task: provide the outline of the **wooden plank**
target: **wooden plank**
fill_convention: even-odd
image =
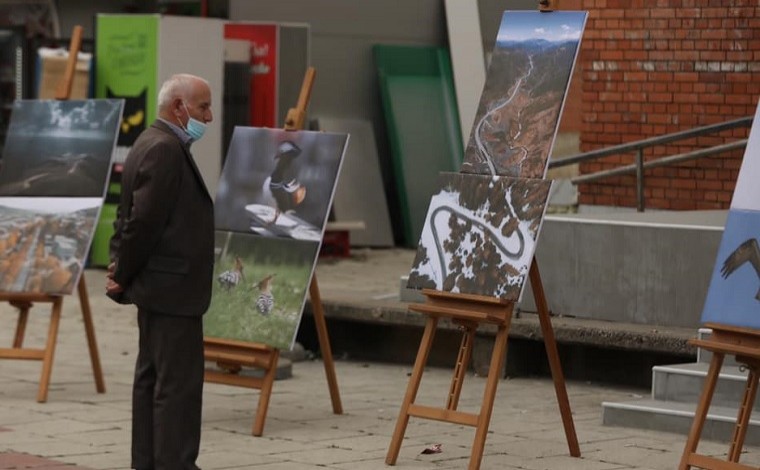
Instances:
[[[716,458],[698,454],[692,454],[688,460],[688,464],[705,470],[757,470],[757,467],[750,466],[737,463],[720,460]]]
[[[257,436],[261,436],[263,433],[263,429],[268,409],[268,406],[275,377],[279,355],[279,350],[276,348],[272,354],[272,362],[265,375],[262,381],[261,388],[261,393],[259,397],[259,401],[252,428],[252,435]]]
[[[5,301],[13,303],[24,302],[46,302],[50,303],[61,297],[57,296],[40,293],[20,293],[0,292],[0,301]]]
[[[38,391],[37,400],[40,403],[46,402],[47,398],[48,390],[54,357],[61,314],[62,306],[62,298],[58,297],[53,304],[47,338],[39,387]]]
[[[16,330],[14,336],[13,344],[13,348],[22,348],[28,318],[29,310],[31,303],[25,303],[21,306],[17,306],[19,309],[19,317],[18,317]]]
[[[342,414],[342,407],[333,358],[321,297],[317,282],[316,273],[314,273],[309,288],[309,293],[312,306],[312,311],[316,328],[326,376],[334,414]]]
[[[433,341],[438,321],[437,317],[429,316],[427,320],[414,365],[402,403],[397,421],[386,458],[385,463],[389,465],[394,465],[397,459],[409,419],[409,408],[415,400]]]
[[[271,357],[263,358],[259,356],[247,355],[241,353],[218,350],[218,351],[205,349],[204,352],[204,357],[207,361],[211,361],[232,364],[236,364],[267,369],[271,363]]]
[[[45,355],[45,349],[17,348],[0,348],[0,358],[6,359],[27,360],[42,360]]]
[[[261,389],[263,385],[264,381],[262,378],[256,377],[244,376],[235,374],[231,374],[213,370],[206,369],[204,372],[204,381],[212,383],[231,385],[241,387],[256,389]]]
[[[487,378],[485,388],[474,439],[468,469],[471,470],[478,470],[480,467],[494,402],[500,373],[504,365],[506,358],[506,352],[508,336],[511,320],[511,315],[503,325],[499,326],[495,339]]]
[[[427,406],[411,404],[408,411],[409,415],[422,418],[470,426],[477,426],[479,415],[471,413],[457,411],[444,408],[438,408]]]
[[[445,304],[438,304],[426,303],[424,304],[410,304],[408,308],[410,310],[429,315],[439,317],[468,320],[480,323],[485,323],[498,324],[503,323],[509,312],[503,309],[492,311],[494,312],[471,310],[466,310],[460,305],[448,306]]]
[[[725,343],[715,341],[711,339],[704,340],[700,339],[691,339],[688,343],[694,346],[703,348],[715,353],[729,354],[733,355],[746,356],[755,359],[760,359],[760,349],[757,349],[751,346],[745,346],[737,344]]]
[[[79,278],[78,288],[78,292],[88,346],[97,393],[105,393],[105,385],[100,361],[93,320],[92,319],[91,309],[84,275]]]
[[[695,455],[712,398],[717,382],[720,370],[722,366],[725,354],[717,352],[713,355],[704,384],[702,393],[696,409],[694,419],[685,446],[683,455],[678,468],[680,470],[688,470],[692,463],[691,460]]]
[[[550,314],[536,258],[534,258],[530,268],[529,275],[537,309],[545,347],[555,388],[555,393],[559,407],[570,455],[574,457],[580,457],[581,453],[575,428],[563,373],[555,337],[551,321]]]
[[[79,52],[81,47],[82,37],[82,28],[80,25],[76,25],[73,30],[72,36],[70,42],[68,59],[63,79],[59,84],[56,90],[55,99],[60,100],[67,100],[70,96]]]

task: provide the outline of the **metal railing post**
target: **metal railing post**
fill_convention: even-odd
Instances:
[[[643,148],[639,147],[637,151],[636,160],[636,186],[637,192],[637,212],[644,212],[645,205],[644,202],[644,165]]]

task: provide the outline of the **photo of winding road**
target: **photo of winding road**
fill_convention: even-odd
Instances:
[[[418,289],[428,288],[443,291],[491,296],[515,301],[519,299],[532,260],[552,180],[530,179],[457,173],[440,173],[440,191],[432,197],[414,263],[408,279],[407,287]]]
[[[525,11],[507,11],[503,15],[475,120],[465,152],[461,172],[531,178],[544,178],[559,119],[585,25],[587,12],[559,11],[548,13]]]
[[[60,294],[71,294],[82,272],[102,203],[102,197],[88,198],[0,197],[0,292]]]

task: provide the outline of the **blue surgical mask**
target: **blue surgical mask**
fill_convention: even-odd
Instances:
[[[187,124],[184,129],[189,136],[195,141],[200,140],[203,136],[207,128],[206,124],[197,120],[190,115],[186,103],[182,101],[188,115],[188,120]]]

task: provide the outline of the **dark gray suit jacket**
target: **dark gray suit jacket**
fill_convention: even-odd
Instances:
[[[210,302],[213,272],[214,228],[213,203],[199,171],[188,149],[168,125],[158,119],[137,138],[127,157],[122,174],[122,191],[110,247],[111,258],[116,264],[114,280],[125,289],[118,301],[135,304],[140,308],[153,312],[176,315],[199,316],[205,312]]]

